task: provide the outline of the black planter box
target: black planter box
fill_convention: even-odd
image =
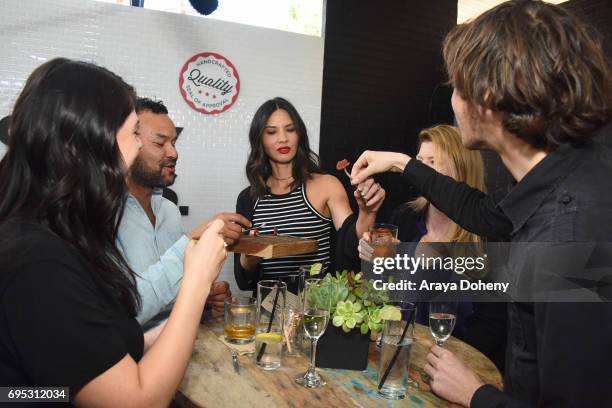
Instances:
[[[369,333],[363,336],[358,328],[346,333],[340,328],[333,326],[330,322],[324,334],[318,341],[316,355],[316,366],[322,368],[333,368],[340,369],[357,370],[361,371],[367,369],[368,357],[368,352],[370,340]]]

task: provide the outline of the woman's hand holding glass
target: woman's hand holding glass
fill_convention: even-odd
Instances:
[[[369,232],[365,232],[359,242],[358,249],[359,254],[359,258],[367,262],[373,263],[374,253],[374,248],[371,244],[371,236]],[[393,238],[393,241],[395,244],[399,244],[401,240]]]

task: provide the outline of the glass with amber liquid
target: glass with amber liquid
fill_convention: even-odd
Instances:
[[[397,251],[397,247],[398,227],[392,224],[376,223],[369,229],[370,237],[370,244],[373,249],[373,258],[379,258],[394,257]]]
[[[238,344],[244,344],[252,342],[255,338],[257,303],[256,299],[251,297],[228,297],[225,301],[225,306],[224,315],[225,319],[224,324],[224,332],[226,340],[231,343]]]

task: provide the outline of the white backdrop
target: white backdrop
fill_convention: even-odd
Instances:
[[[248,129],[253,113],[262,102],[274,96],[286,97],[295,104],[307,125],[313,150],[318,151],[323,60],[323,38],[309,36],[208,19],[86,0],[41,1],[1,0],[0,9],[0,117],[8,114],[26,79],[33,69],[50,58],[61,56],[91,61],[109,68],[137,88],[139,95],[163,99],[176,125],[186,127],[178,141],[179,160],[177,166],[178,177],[173,189],[178,193],[180,205],[189,205],[189,216],[183,218],[185,229],[190,229],[219,211],[234,210],[237,193],[247,185],[244,169],[248,150]],[[218,115],[205,115],[193,110],[183,101],[178,88],[179,72],[184,63],[193,55],[205,51],[216,52],[228,58],[240,73],[241,88],[238,100],[228,111]],[[230,281],[235,290],[232,260],[228,259],[221,276]],[[0,144],[0,157],[6,148]]]

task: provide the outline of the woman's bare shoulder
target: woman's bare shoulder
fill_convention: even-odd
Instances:
[[[344,187],[338,178],[332,175],[328,174],[312,174],[310,179],[308,183],[310,188],[322,192],[328,196],[341,193],[345,193]]]
[[[317,173],[315,174],[311,174],[309,182],[313,187],[322,188],[343,188],[342,184],[338,178],[330,174],[321,174]]]

